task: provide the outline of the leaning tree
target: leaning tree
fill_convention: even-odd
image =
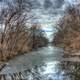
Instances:
[[[2,8],[0,12],[0,16],[1,18],[0,23],[1,21],[1,26],[3,29],[1,30],[0,39],[0,59],[4,59],[6,57],[8,58],[12,56],[17,54],[18,51],[22,51],[21,50],[26,42],[27,38],[28,26],[26,26],[26,21],[32,16],[28,15],[30,14],[31,7],[30,3],[25,0],[11,0],[13,1],[6,0],[6,7]]]
[[[35,29],[34,26],[31,26],[31,28],[27,25],[27,21],[32,18],[33,18],[33,15],[31,11],[32,7],[32,6],[31,2],[26,0],[6,0],[6,6],[1,9],[0,12],[0,20],[1,24],[0,39],[0,58],[1,60],[5,60],[14,56],[18,54],[18,53],[22,53],[26,52],[30,50],[33,50],[31,49],[36,47],[31,47],[34,45],[38,47],[42,46],[40,44],[41,42],[43,47],[44,45],[44,43],[48,41],[47,40],[42,33],[42,32],[39,31],[39,26],[35,26],[37,27]],[[33,31],[35,30],[33,29],[37,30],[38,27],[38,31],[34,33]],[[33,36],[35,36],[35,38],[33,41]],[[35,43],[32,42],[34,41]]]

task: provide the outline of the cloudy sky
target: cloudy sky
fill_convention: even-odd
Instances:
[[[35,23],[42,24],[40,25],[44,28],[43,29],[47,34],[49,39],[51,40],[51,35],[53,30],[55,33],[55,29],[52,27],[55,27],[57,22],[58,22],[58,20],[65,14],[65,10],[69,5],[73,6],[71,5],[75,4],[75,0],[27,0],[30,4],[31,2],[32,7],[31,5],[32,9],[31,11],[34,16],[36,16],[36,18],[34,18],[28,21],[28,23]],[[7,0],[0,0],[0,9],[1,11],[1,6],[2,8],[7,6],[6,3]],[[11,1],[13,0],[9,0],[7,1]]]
[[[37,4],[39,1],[40,5],[39,6],[37,5],[33,7],[35,8],[31,11],[38,17],[36,19],[32,20],[32,23],[40,23],[42,25],[43,29],[47,34],[48,37],[50,41],[52,40],[52,36],[51,35],[53,34],[53,30],[55,34],[56,29],[54,27],[57,25],[55,24],[59,22],[58,21],[64,14],[65,16],[65,10],[70,4],[72,6],[74,4],[75,0],[44,0],[40,1],[42,0],[36,0],[38,1]]]

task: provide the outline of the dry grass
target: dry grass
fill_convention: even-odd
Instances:
[[[32,24],[32,28],[30,28],[28,32],[23,31],[17,32],[10,31],[10,33],[4,36],[3,41],[3,43],[1,43],[2,39],[2,37],[0,37],[1,38],[0,41],[0,61],[4,61],[9,60],[9,59],[15,57],[13,56],[19,55],[23,53],[26,53],[32,50],[33,49],[35,49],[41,47],[46,46],[48,42],[48,40],[43,36],[46,34],[38,30],[41,28],[37,25],[35,25],[35,29],[33,25]],[[34,33],[33,31],[34,28]]]
[[[18,54],[21,52],[22,54],[23,52],[27,52],[30,49],[27,47],[27,40],[26,39],[28,38],[25,35],[22,36],[22,35],[24,32],[21,32],[19,35],[18,38],[16,38],[17,33],[10,33],[10,35],[8,35],[9,37],[8,37],[8,42],[7,39],[4,39],[3,44],[0,44],[0,48],[1,50],[0,50],[0,60],[6,60],[6,59],[12,58],[14,56]],[[12,36],[10,37],[10,36]],[[16,40],[16,41],[15,41]]]
[[[30,51],[34,48],[36,48],[40,47],[45,46],[47,39],[45,38],[43,33],[39,31],[35,32],[34,31],[41,29],[39,28],[41,27],[36,25],[32,26],[32,29],[30,29],[30,27],[26,25],[27,20],[31,19],[32,17],[33,19],[33,15],[31,13],[31,5],[25,0],[12,0],[12,2],[11,2],[8,0],[6,0],[6,5],[5,9],[4,7],[0,10],[0,19],[1,17],[0,21],[3,28],[4,25],[4,29],[0,31],[0,61],[5,61],[13,57],[22,53],[24,53]],[[36,28],[33,29],[33,27],[34,27]],[[33,38],[34,36],[35,38],[35,39]],[[3,4],[1,5],[4,6]]]
[[[62,20],[60,22],[58,31],[55,36],[54,41],[53,41],[55,45],[58,45],[61,47],[61,46],[62,45],[63,45],[63,48],[68,51],[75,52],[76,52],[80,51],[80,14],[79,5],[77,5],[77,6],[71,9],[69,9],[68,14],[64,16]],[[59,44],[61,44],[61,45],[60,46]]]

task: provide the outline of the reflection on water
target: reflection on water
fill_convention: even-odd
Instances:
[[[80,62],[72,62],[68,61],[66,62],[62,62],[61,65],[61,71],[62,69],[65,73],[65,76],[67,76],[71,79],[68,80],[80,80]]]
[[[6,77],[6,79],[1,79],[1,75],[0,77],[0,80],[80,80],[80,63],[78,62],[63,61],[62,62],[54,61],[53,62],[49,62],[44,64],[45,65],[34,66],[33,68],[25,70],[21,72],[17,73],[9,74],[3,77]]]
[[[53,47],[51,46],[47,46],[49,47],[44,47],[40,49],[39,49],[36,51],[34,51],[28,54],[23,54],[25,55],[18,56],[8,62],[9,66],[8,64],[0,73],[0,80],[80,80],[80,62],[76,61],[78,60],[76,58],[74,62],[72,59],[68,58],[67,59],[63,57],[63,50],[60,48]]]

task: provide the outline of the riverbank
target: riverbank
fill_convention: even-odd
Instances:
[[[25,52],[25,54],[18,56],[15,57],[7,62],[8,64],[1,72],[2,74],[6,74],[11,73],[23,71],[27,69],[32,68],[36,65],[45,65],[45,63],[52,62],[57,61],[55,60],[60,61],[62,59],[63,51],[63,49],[55,47],[49,46],[45,47],[39,48],[37,50],[30,52],[29,51],[27,55]]]
[[[80,55],[80,5],[77,5],[69,9],[67,13],[60,21],[58,27],[58,31],[55,35],[53,42],[54,45],[56,46],[56,45],[63,48],[65,53],[67,53],[69,55]]]
[[[80,68],[80,59],[76,57],[72,58],[70,58],[66,56],[66,57],[67,58],[63,57],[64,53],[64,50],[62,48],[50,46],[45,47],[41,48],[40,48],[34,51],[30,52],[27,54],[21,55],[14,58],[8,61],[8,65],[4,67],[4,68],[0,73],[0,77],[1,75],[0,80],[6,79],[4,80],[11,80],[15,79],[17,80],[17,77],[20,80],[20,79],[24,80],[23,79],[27,80],[32,79],[32,80],[36,79],[40,80],[38,79],[43,80],[51,80],[49,79],[54,80],[54,79],[59,80],[65,80],[69,79],[70,80],[74,80],[74,76],[76,80],[77,79],[80,79],[80,72],[79,74]]]

